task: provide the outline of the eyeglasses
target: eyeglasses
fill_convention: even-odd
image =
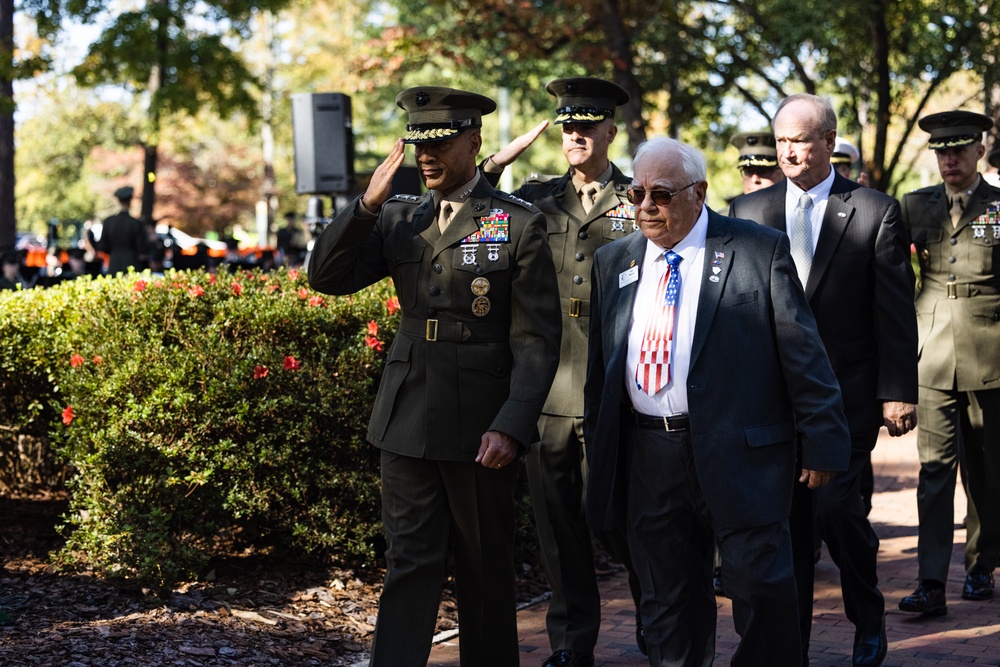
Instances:
[[[632,188],[627,191],[627,197],[629,202],[636,205],[640,204],[644,201],[647,193],[656,206],[664,207],[670,204],[673,197],[682,191],[699,182],[695,181],[673,192],[665,190],[653,190],[647,191],[641,188]]]

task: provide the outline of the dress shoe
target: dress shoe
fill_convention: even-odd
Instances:
[[[942,583],[924,580],[913,593],[904,597],[898,605],[900,610],[935,616],[944,616],[947,612],[944,588]]]
[[[967,574],[961,595],[962,599],[977,601],[992,599],[994,592],[994,578],[992,572],[971,572]]]
[[[644,627],[640,618],[637,614],[635,624],[636,628],[635,635],[637,648],[644,656],[647,655],[647,647],[645,637]]]
[[[882,664],[886,656],[888,646],[887,641],[885,620],[883,619],[879,630],[865,632],[857,631],[855,635],[852,658],[852,666],[857,667],[877,667]]]
[[[543,662],[541,667],[594,667],[594,657],[584,655],[575,651],[562,649],[555,652],[548,659]]]
[[[716,596],[724,596],[724,590],[722,580],[721,566],[714,569],[713,576],[713,584],[714,592]]]

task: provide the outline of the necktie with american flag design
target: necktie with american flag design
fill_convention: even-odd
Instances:
[[[636,372],[636,382],[638,387],[649,396],[653,396],[670,382],[670,351],[674,333],[675,313],[680,291],[680,273],[678,269],[682,257],[671,250],[664,253],[668,268],[661,277],[657,287],[656,302],[659,307],[654,308],[647,322],[640,350],[640,357]]]

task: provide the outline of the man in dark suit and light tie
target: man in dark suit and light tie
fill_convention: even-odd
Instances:
[[[851,434],[851,456],[848,471],[835,475],[829,485],[814,491],[797,484],[790,523],[795,556],[804,662],[808,662],[808,644],[811,631],[815,543],[813,532],[817,522],[840,573],[846,615],[856,627],[853,655],[853,665],[880,665],[887,650],[884,620],[884,599],[877,586],[877,554],[879,542],[867,518],[859,481],[883,423],[892,436],[902,435],[916,426],[917,376],[916,316],[912,303],[914,281],[908,242],[897,200],[844,178],[831,167],[830,159],[836,140],[836,116],[828,100],[812,95],[794,95],[782,101],[775,116],[774,125],[779,164],[787,179],[770,188],[735,199],[730,210],[733,216],[749,219],[787,233],[798,273],[841,390]]]
[[[588,374],[585,386],[584,431],[591,463],[586,512],[596,531],[624,524],[642,590],[641,611],[651,666],[710,666],[714,658],[716,606],[712,583],[714,530],[724,562],[724,586],[734,601],[734,622],[742,640],[731,663],[736,666],[798,666],[801,658],[788,515],[796,468],[796,429],[802,434],[804,465],[800,479],[816,488],[847,466],[850,441],[839,390],[806,300],[795,275],[787,238],[779,232],[714,213],[704,205],[707,189],[705,159],[699,152],[670,138],[657,138],[637,150],[631,196],[641,232],[598,249],[593,266]]]
[[[454,554],[463,667],[510,667],[518,665],[513,548],[515,510],[513,492],[518,467],[515,460],[534,439],[537,421],[558,363],[561,322],[558,289],[543,216],[533,206],[493,188],[481,177],[475,160],[481,146],[481,116],[497,108],[493,101],[475,93],[422,85],[399,93],[396,104],[409,112],[408,131],[374,173],[366,192],[339,213],[317,240],[308,266],[310,286],[328,294],[349,294],[391,275],[403,310],[398,335],[389,351],[368,429],[368,440],[381,450],[382,511],[388,568],[380,600],[370,667],[423,667],[428,659],[450,544]],[[404,143],[414,144],[418,168],[429,192],[421,197],[391,194],[392,179],[404,159]]]

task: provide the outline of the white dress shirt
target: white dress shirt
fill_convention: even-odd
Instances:
[[[642,265],[630,322],[625,383],[633,408],[638,412],[653,416],[665,416],[689,412],[686,389],[697,310],[703,275],[708,218],[707,210],[704,206],[689,234],[671,249],[684,259],[679,266],[681,282],[670,355],[671,381],[651,398],[636,385],[636,373],[647,322],[654,307],[659,280],[666,270],[665,250],[648,240]]]
[[[808,191],[813,203],[810,217],[812,236],[812,246],[814,253],[817,246],[828,201],[836,171],[831,168],[830,173],[826,179]],[[805,192],[791,181],[787,180],[785,209],[786,217],[786,231],[791,242],[794,234],[793,229],[800,197]]]

